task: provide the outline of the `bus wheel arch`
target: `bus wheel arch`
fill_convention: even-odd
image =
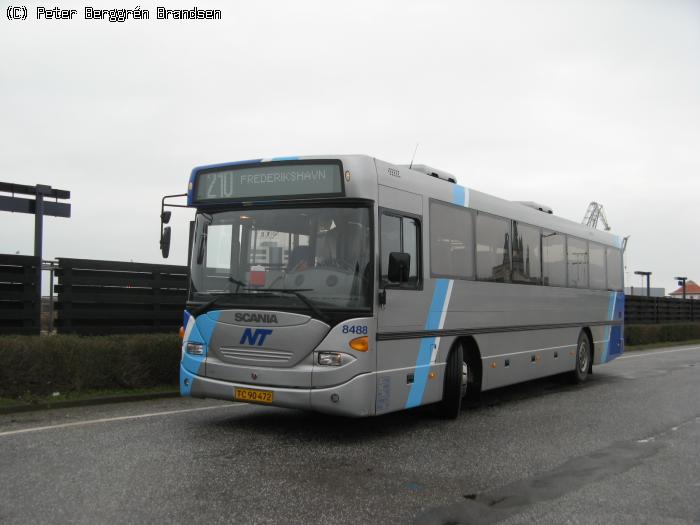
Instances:
[[[590,372],[593,359],[592,339],[590,331],[585,327],[579,331],[576,346],[574,368],[570,373],[570,378],[573,384],[578,384],[584,382]]]
[[[463,359],[467,367],[467,386],[465,395],[465,399],[474,401],[478,399],[481,392],[483,373],[481,354],[476,340],[471,336],[466,336],[458,339],[455,343],[461,345],[463,349]]]
[[[444,373],[443,392],[442,398],[438,405],[438,411],[441,417],[448,419],[454,419],[458,417],[461,410],[462,392],[464,379],[463,376],[464,370],[463,349],[460,344],[453,344],[447,356],[445,369]]]
[[[591,374],[593,370],[592,366],[595,359],[595,347],[594,340],[591,329],[588,327],[584,327],[582,331],[587,335],[590,348],[590,357],[588,369],[588,373]]]

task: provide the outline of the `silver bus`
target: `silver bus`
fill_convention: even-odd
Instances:
[[[191,233],[190,286],[184,320],[180,382],[181,395],[295,408],[349,416],[371,416],[434,403],[445,417],[457,417],[463,399],[491,389],[555,374],[568,373],[574,382],[584,381],[594,366],[609,361],[623,353],[624,286],[621,238],[556,216],[543,205],[505,200],[458,185],[452,175],[426,166],[393,165],[365,155],[260,159],[198,167],[191,172],[186,205],[197,210]],[[168,251],[170,230],[160,240],[165,255]]]

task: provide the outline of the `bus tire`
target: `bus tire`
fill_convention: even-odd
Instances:
[[[478,348],[473,340],[468,340],[463,342],[463,358],[465,363],[463,372],[466,377],[466,385],[464,385],[464,392],[462,404],[465,406],[465,404],[473,406],[478,404],[480,400],[482,379],[481,360]]]
[[[464,369],[465,364],[463,360],[463,350],[461,345],[457,344],[451,350],[447,359],[444,378],[443,397],[439,405],[439,412],[441,416],[446,419],[456,419],[460,414],[462,398],[464,394],[465,382],[463,378],[465,370]]]
[[[586,380],[591,366],[591,359],[592,355],[591,348],[591,342],[586,332],[585,331],[581,331],[578,338],[575,362],[575,369],[572,371],[570,377],[573,384],[580,384]]]

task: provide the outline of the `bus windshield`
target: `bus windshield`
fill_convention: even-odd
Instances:
[[[199,212],[196,218],[194,245],[192,250],[190,302],[205,303],[218,296],[217,307],[332,311],[345,310],[370,310],[372,303],[373,277],[371,255],[370,209],[366,207],[296,207],[283,208],[246,209],[233,211]]]

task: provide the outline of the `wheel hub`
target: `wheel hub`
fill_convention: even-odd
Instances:
[[[587,345],[583,341],[579,348],[579,354],[578,358],[579,364],[579,368],[580,372],[585,373],[588,367],[588,352]]]
[[[462,398],[466,394],[468,383],[468,367],[466,362],[463,362],[462,364],[461,387]]]

